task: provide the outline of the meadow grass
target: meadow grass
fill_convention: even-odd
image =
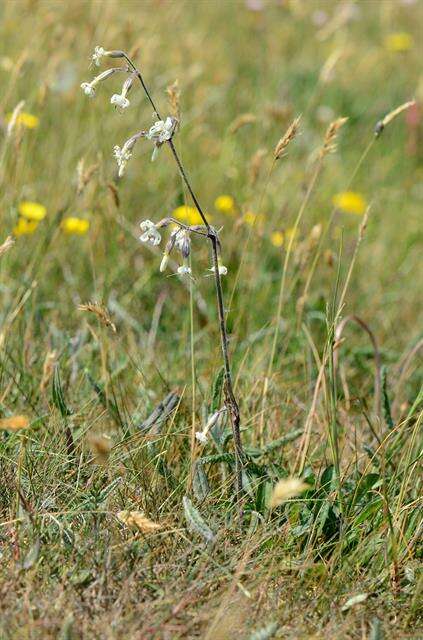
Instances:
[[[422,439],[421,338],[421,127],[422,81],[420,73],[422,10],[421,2],[275,2],[45,1],[9,0],[0,5],[0,164],[2,237],[16,240],[0,249],[1,324],[0,344],[0,639],[77,638],[136,639],[421,638]],[[121,89],[121,77],[101,86],[93,101],[84,96],[79,84],[94,77],[89,58],[96,45],[128,51],[141,69],[162,114],[178,114],[181,126],[173,141],[205,210],[220,233],[229,342],[245,455],[242,506],[236,498],[233,440],[228,416],[222,411],[203,445],[194,436],[223,405],[222,368],[211,261],[207,243],[193,239],[191,259],[193,278],[176,276],[173,256],[165,273],[159,273],[161,249],[138,242],[140,220],[160,220],[191,201],[165,145],[152,164],[150,143],[139,141],[123,178],[118,178],[112,148],[153,123],[152,110],[141,91],[131,90],[131,107],[121,115],[110,105],[110,96]],[[396,107],[414,99],[417,103],[396,116],[376,139],[375,124]],[[298,131],[275,161],[274,148],[299,115]],[[288,494],[290,478],[301,479],[302,490]],[[348,119],[331,138],[330,125],[342,116]],[[215,199],[223,194],[234,199],[225,209]]]

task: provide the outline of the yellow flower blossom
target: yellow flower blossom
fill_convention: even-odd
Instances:
[[[271,234],[270,238],[271,242],[274,246],[278,248],[282,247],[285,243],[288,244],[292,237],[296,237],[298,234],[298,228],[297,230],[293,227],[292,227],[283,232],[281,231],[276,231]]]
[[[284,234],[280,231],[275,231],[270,235],[271,242],[275,247],[279,248],[283,246],[284,240]]]
[[[41,204],[34,202],[28,201],[24,201],[19,204],[18,210],[21,216],[25,218],[26,220],[39,222],[39,221],[43,220],[46,215],[47,211],[45,206]]]
[[[243,221],[250,226],[256,226],[256,224],[259,228],[263,223],[265,219],[264,215],[260,213],[256,213],[250,210],[249,210],[244,214],[243,219]]]
[[[32,220],[28,220],[24,218],[19,218],[17,225],[13,228],[13,233],[15,236],[28,235],[34,233],[34,232],[38,226],[38,221]]]
[[[89,228],[90,224],[88,220],[75,217],[67,217],[62,220],[61,227],[65,233],[70,234],[83,235],[87,233]]]
[[[19,125],[19,124],[29,129],[36,129],[39,125],[39,118],[36,116],[27,112],[22,112],[17,115],[16,120],[16,124]],[[6,121],[9,122],[12,118],[12,113],[8,113],[6,117]]]
[[[189,225],[200,225],[204,223],[199,213],[196,208],[187,205],[183,205],[178,207],[173,211],[172,216],[185,223]],[[207,220],[211,220],[211,217],[207,214]]]
[[[359,215],[363,215],[367,208],[367,203],[363,196],[359,193],[351,191],[346,191],[335,195],[332,199],[334,206],[347,213]]]
[[[226,214],[230,214],[234,213],[235,209],[235,202],[233,197],[229,195],[221,195],[216,198],[214,204],[215,208],[222,213]]]
[[[385,46],[388,51],[395,52],[404,52],[409,50],[414,46],[414,41],[412,35],[406,32],[397,32],[389,35],[385,38]]]

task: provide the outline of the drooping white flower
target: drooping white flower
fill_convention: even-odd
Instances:
[[[141,232],[143,232],[139,239],[142,242],[150,242],[153,246],[157,246],[161,241],[161,235],[157,229],[155,224],[151,220],[146,220],[140,223]]]
[[[122,89],[120,94],[114,94],[111,98],[110,102],[114,105],[121,110],[125,109],[130,106],[130,102],[127,96],[132,86],[133,82],[133,76],[128,77],[123,84]]]
[[[130,101],[125,97],[120,94],[113,94],[111,98],[110,102],[117,107],[122,110],[126,109],[130,105]]]
[[[180,275],[191,275],[192,272],[190,267],[187,265],[185,264],[178,267],[177,272]]]
[[[226,266],[222,265],[219,261],[218,266],[218,271],[219,275],[227,275],[228,270]],[[213,265],[209,270],[210,272],[215,273],[215,268]]]
[[[83,82],[80,86],[82,87],[81,88],[85,94],[86,95],[91,98],[95,97],[95,89],[93,83],[85,82]]]
[[[105,56],[107,54],[106,50],[102,47],[100,46],[96,46],[94,50],[94,52],[92,56],[92,61],[96,66],[100,66],[101,58]]]
[[[181,229],[177,234],[175,238],[175,245],[181,253],[183,258],[185,259],[189,257],[191,246],[191,239],[189,233],[186,229]]]
[[[196,432],[195,435],[196,439],[203,444],[206,444],[208,440],[208,435],[211,429],[214,427],[218,420],[220,415],[226,410],[226,408],[222,408],[211,415],[208,420],[206,424],[201,432]]]
[[[171,139],[175,130],[177,122],[175,118],[168,116],[165,121],[161,120],[156,122],[149,130],[146,135],[146,137],[154,142],[154,147],[152,157],[152,161],[154,161],[157,155],[158,149],[162,144]]]
[[[124,173],[126,165],[132,155],[132,152],[126,148],[126,143],[121,149],[118,145],[114,145],[113,154],[117,162],[118,168],[118,173],[119,177],[122,177]]]
[[[104,71],[92,79],[91,82],[84,82],[80,85],[85,94],[86,95],[91,98],[95,96],[95,89],[96,85],[105,80],[115,73],[120,68],[112,68]]]
[[[132,156],[132,151],[138,139],[144,135],[144,131],[141,131],[128,138],[121,149],[118,145],[114,145],[113,154],[117,162],[118,168],[118,173],[119,177],[123,176],[127,163]]]
[[[203,432],[198,432],[198,430],[195,434],[196,439],[201,443],[203,444],[207,444],[208,439],[206,434]]]

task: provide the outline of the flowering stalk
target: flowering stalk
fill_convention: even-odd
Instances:
[[[242,471],[244,456],[241,438],[240,425],[240,414],[239,407],[234,393],[229,353],[225,313],[221,278],[222,270],[219,259],[219,240],[216,231],[211,227],[201,206],[193,190],[190,182],[173,143],[172,136],[166,141],[176,162],[178,169],[206,229],[211,246],[213,265],[213,273],[215,281],[220,336],[224,367],[224,383],[225,403],[231,419],[234,441],[236,465],[236,481],[238,500],[242,499]],[[147,97],[155,113],[160,121],[162,119],[145,83],[141,73],[125,53],[124,57],[138,78]]]
[[[141,73],[127,54],[123,51],[108,52],[97,46],[92,61],[98,65],[102,56],[125,59],[130,68],[126,70],[131,73],[131,78],[137,77],[158,119],[148,132],[142,131],[128,140],[122,148],[115,147],[114,153],[118,163],[119,175],[123,173],[125,165],[131,156],[133,146],[139,137],[146,137],[154,142],[153,161],[156,156],[159,147],[166,143],[169,147],[184,183],[203,222],[204,227],[187,227],[178,223],[179,229],[172,233],[164,254],[160,268],[162,272],[166,267],[168,257],[174,245],[178,247],[183,257],[183,265],[177,270],[180,275],[192,273],[188,261],[190,246],[189,232],[193,232],[210,239],[213,266],[211,270],[215,283],[220,336],[224,367],[224,387],[225,405],[231,420],[234,440],[236,467],[236,485],[239,504],[241,503],[243,485],[242,480],[242,473],[244,458],[240,429],[240,410],[234,393],[229,352],[226,322],[221,278],[227,271],[219,260],[220,244],[217,232],[209,223],[192,187],[175,147],[172,139],[178,123],[175,118],[169,117],[163,121],[148,89]],[[150,221],[144,221],[141,226],[143,233],[140,238],[142,241],[158,244],[161,238],[157,228],[167,226],[172,219],[166,218],[155,225]],[[126,87],[130,88],[132,83],[128,83],[112,102],[121,108],[127,108]],[[85,85],[83,89],[87,93]]]

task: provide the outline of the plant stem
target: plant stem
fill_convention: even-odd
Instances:
[[[244,457],[240,428],[240,410],[234,392],[229,354],[226,322],[221,277],[219,270],[219,240],[216,232],[210,225],[194,192],[188,177],[174,145],[173,140],[169,138],[167,142],[178,168],[182,179],[207,230],[207,238],[210,240],[214,270],[220,337],[225,375],[225,404],[231,419],[234,441],[236,468],[236,491],[239,504],[242,498],[243,485],[242,480],[242,472]],[[155,113],[160,120],[162,119],[139,70],[128,56],[122,51],[124,57],[136,75]]]

